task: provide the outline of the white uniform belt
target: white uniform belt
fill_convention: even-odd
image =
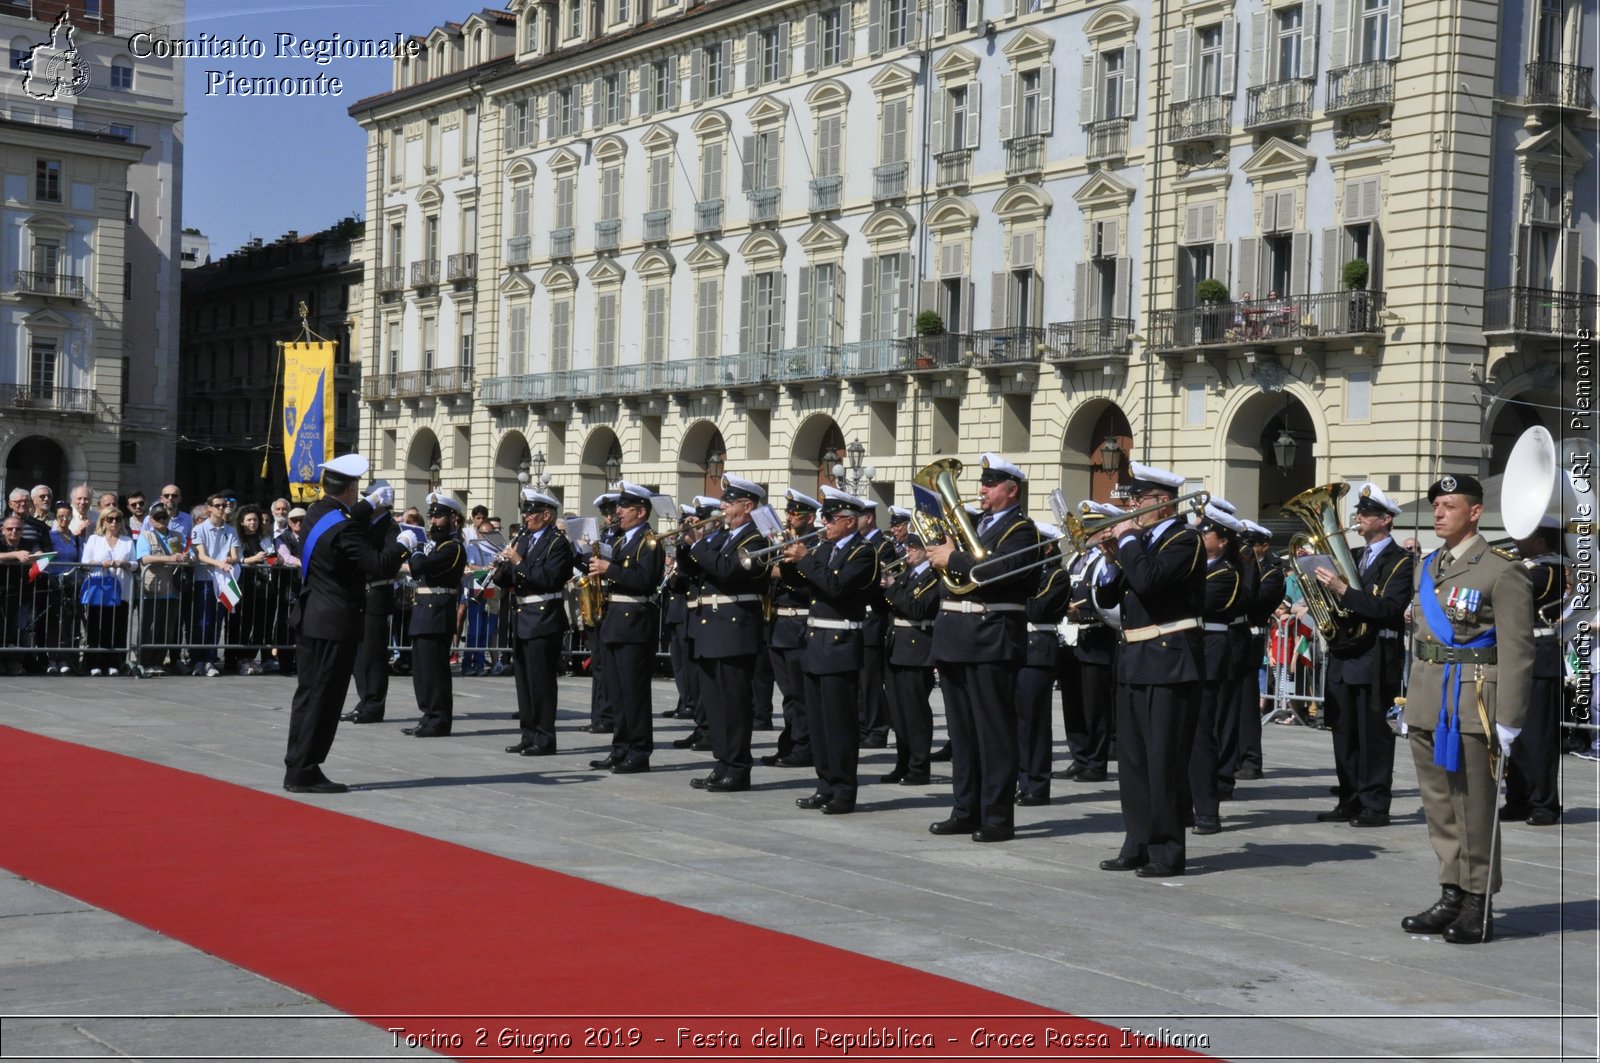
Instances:
[[[1244,618],[1238,618],[1229,622],[1229,626],[1248,626],[1248,621]]]
[[[1395,639],[1397,640],[1402,638],[1402,632],[1386,629],[1377,631],[1377,637],[1384,639]]]
[[[415,589],[415,593],[419,595],[443,595],[458,596],[462,592],[457,588],[447,588],[420,586]]]
[[[518,605],[529,605],[552,601],[560,600],[565,596],[560,592],[521,596],[516,599]]]
[[[1226,624],[1210,622],[1206,622],[1202,625],[1204,631],[1215,633],[1226,633],[1229,629],[1231,625]]]
[[[1028,631],[1034,633],[1059,633],[1056,625],[1046,624],[1030,623],[1026,626]]]
[[[1539,628],[1534,628],[1532,632],[1533,637],[1553,637],[1558,633],[1555,627],[1541,627]]]
[[[779,607],[775,609],[775,615],[786,617],[802,617],[810,615],[808,608],[793,607]]]
[[[1168,623],[1123,630],[1123,642],[1132,643],[1146,641],[1168,634],[1201,628],[1201,621],[1197,618],[1187,618]]]
[[[704,595],[691,604],[691,608],[707,605],[716,606],[758,602],[762,601],[762,596],[754,594],[741,594],[737,595]]]
[[[1265,633],[1265,627],[1257,626],[1252,625],[1249,629],[1249,633],[1253,636],[1261,635]]]
[[[946,599],[941,601],[940,606],[942,611],[967,614],[992,612],[996,613],[1015,612],[1025,612],[1025,606],[1019,603],[993,603],[961,601]]]
[[[649,604],[652,600],[651,598],[644,596],[613,594],[606,594],[606,601],[629,604]]]
[[[373,580],[366,583],[367,589],[375,589],[390,586],[393,580]]]
[[[922,622],[896,617],[893,621],[893,626],[904,628],[912,628],[924,630],[931,630],[932,626],[932,622]]]
[[[813,628],[833,630],[859,630],[863,628],[863,623],[859,621],[837,620],[830,619],[810,618],[807,625]]]

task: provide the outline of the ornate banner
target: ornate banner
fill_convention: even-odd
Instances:
[[[284,368],[283,406],[284,450],[290,494],[295,502],[308,503],[320,496],[318,466],[333,457],[334,438],[330,418],[334,403],[333,368],[336,343],[329,341],[281,343]]]

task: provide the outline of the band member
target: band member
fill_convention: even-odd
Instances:
[[[1039,579],[1037,592],[1026,602],[1027,644],[1025,663],[1017,674],[1016,689],[1018,768],[1016,783],[1016,803],[1025,807],[1050,804],[1052,740],[1052,707],[1056,683],[1062,671],[1061,658],[1067,654],[1058,627],[1069,611],[1072,589],[1070,575],[1060,564],[1046,564]],[[1062,538],[1058,528],[1040,523],[1036,525],[1041,536],[1054,541]],[[1059,543],[1044,547],[1046,559],[1059,560]]]
[[[1404,615],[1413,580],[1413,557],[1390,537],[1392,522],[1402,509],[1371,483],[1363,485],[1355,505],[1356,526],[1366,545],[1354,553],[1362,585],[1354,588],[1335,572],[1319,567],[1315,578],[1358,621],[1366,621],[1366,631],[1358,637],[1342,631],[1329,642],[1326,702],[1331,718],[1335,765],[1339,788],[1339,803],[1333,810],[1317,815],[1320,821],[1343,820],[1358,828],[1389,825],[1395,736],[1386,716],[1402,686]]]
[[[911,522],[911,510],[904,507],[889,506],[890,516],[889,536],[900,550],[904,550],[906,542],[912,531]]]
[[[1255,569],[1255,590],[1247,610],[1250,638],[1247,658],[1253,664],[1252,679],[1241,685],[1239,715],[1240,727],[1238,756],[1233,774],[1235,780],[1256,780],[1262,777],[1261,720],[1264,708],[1260,701],[1268,692],[1259,677],[1266,655],[1268,632],[1273,614],[1285,597],[1286,582],[1282,559],[1271,551],[1272,531],[1259,524],[1245,520],[1245,549],[1240,552],[1245,570]]]
[[[670,549],[664,555],[665,573],[661,596],[661,607],[670,663],[678,696],[677,705],[661,714],[663,718],[692,718],[688,698],[688,678],[694,671],[687,650],[686,630],[688,619],[688,578],[681,573],[676,562],[677,549]],[[693,534],[691,523],[697,513],[694,506],[683,503],[680,507],[678,547]]]
[[[367,581],[393,578],[403,561],[404,549],[398,543],[375,541],[370,525],[372,502],[359,497],[358,484],[370,466],[360,455],[346,453],[321,466],[323,496],[306,513],[309,530],[302,552],[297,685],[292,704],[285,762],[284,788],[296,793],[343,793],[349,787],[328,779],[321,768],[334,739],[355,661]]]
[[[913,533],[905,537],[904,573],[891,579],[885,590],[893,613],[887,655],[887,687],[896,748],[895,768],[880,778],[880,782],[920,787],[929,783],[932,724],[930,698],[934,682],[932,659],[932,629],[941,596],[939,575],[927,561],[924,542]]]
[[[589,562],[589,575],[605,579],[606,606],[598,634],[607,658],[602,675],[616,723],[610,756],[591,762],[591,767],[612,769],[615,774],[647,772],[653,748],[653,722],[650,687],[654,653],[659,637],[659,610],[654,600],[664,573],[664,550],[649,533],[647,523],[652,505],[649,489],[621,480],[615,504],[619,531],[609,544],[609,559],[603,547]]]
[[[693,643],[695,631],[694,604],[703,590],[703,577],[688,548],[715,528],[709,525],[705,527],[692,527],[681,535],[675,545],[675,582],[682,586],[686,598],[684,640],[685,664],[685,682],[688,716],[695,722],[690,734],[672,742],[673,747],[704,752],[711,751],[705,699],[702,695],[700,670],[694,663]],[[706,521],[721,510],[721,498],[701,495],[694,498],[694,517],[696,521]]]
[[[1253,646],[1247,610],[1256,593],[1260,570],[1246,562],[1245,555],[1250,552],[1243,542],[1248,529],[1233,504],[1214,495],[1208,503],[1233,519],[1234,525],[1222,524],[1231,540],[1227,552],[1239,575],[1238,597],[1227,621],[1226,665],[1215,711],[1216,760],[1215,787],[1219,801],[1231,800],[1235,787],[1243,727],[1241,713],[1254,716],[1256,709],[1254,700],[1260,657],[1251,658]],[[1206,616],[1204,623],[1218,622],[1212,617]],[[1207,646],[1212,632],[1207,628]],[[1200,830],[1197,823],[1195,833],[1208,833]],[[1208,582],[1208,601],[1212,590]]]
[[[1203,611],[1203,678],[1194,738],[1188,762],[1188,777],[1193,819],[1193,832],[1197,835],[1212,835],[1221,831],[1219,765],[1226,734],[1238,732],[1229,720],[1236,706],[1235,620],[1244,617],[1244,582],[1240,571],[1238,538],[1244,527],[1234,516],[1213,503],[1207,505],[1197,528],[1205,554],[1205,595]],[[1226,787],[1231,790],[1233,777],[1229,773]]]
[[[805,706],[806,682],[802,662],[812,595],[810,583],[794,571],[786,572],[780,563],[769,570],[774,600],[773,617],[768,630],[768,650],[776,683],[782,697],[784,725],[777,738],[776,751],[760,758],[764,765],[787,767],[812,767],[814,763],[808,717]],[[786,493],[786,533],[796,540],[815,533],[815,518],[822,504],[803,492],[790,488]]]
[[[392,619],[395,601],[393,578],[367,580],[362,633],[354,665],[353,675],[358,697],[357,707],[342,718],[356,724],[376,723],[384,720],[389,682],[389,663]],[[370,486],[367,497],[376,503],[369,524],[375,540],[386,544],[400,540],[408,555],[421,544],[413,532],[403,531],[393,517],[393,489],[385,480],[377,480]],[[301,528],[308,528],[302,519]]]
[[[568,625],[563,591],[572,571],[574,556],[569,540],[553,528],[559,502],[552,495],[530,488],[521,489],[522,532],[497,557],[494,568],[494,582],[507,592],[502,607],[502,622],[513,625],[514,678],[518,702],[519,741],[506,747],[506,752],[529,756],[544,756],[556,753],[557,678],[563,637]]]
[[[1497,811],[1499,774],[1494,763],[1515,741],[1525,718],[1532,675],[1534,614],[1532,586],[1525,570],[1508,555],[1492,549],[1476,530],[1482,515],[1483,488],[1475,477],[1446,475],[1429,487],[1435,531],[1444,544],[1418,563],[1414,606],[1415,652],[1404,715],[1429,833],[1437,858],[1441,896],[1431,908],[1402,920],[1402,929],[1412,933],[1442,933],[1447,942],[1469,944],[1489,941],[1494,933],[1488,898],[1501,883]]]
[[[694,663],[700,674],[700,692],[706,708],[707,732],[715,762],[710,775],[690,780],[693,787],[714,792],[741,792],[749,789],[753,759],[750,747],[753,722],[752,685],[756,655],[765,653],[763,603],[768,577],[763,566],[747,567],[741,564],[741,550],[756,550],[766,542],[750,518],[754,508],[765,501],[765,491],[753,481],[726,474],[721,502],[724,527],[695,542],[687,555],[701,575],[701,591],[691,615]]]
[[[878,591],[877,551],[856,533],[857,519],[866,507],[860,498],[824,485],[822,502],[823,534],[818,544],[793,543],[782,552],[784,578],[803,577],[813,589],[803,661],[806,683],[805,702],[818,782],[818,791],[795,802],[802,809],[820,809],[826,814],[849,814],[855,810],[858,782],[859,735],[857,690],[863,659],[863,629],[870,600]]]
[[[588,637],[590,656],[591,699],[591,722],[587,730],[595,734],[612,734],[615,727],[615,708],[609,700],[609,689],[603,675],[608,659],[607,647],[597,631],[590,631]],[[616,492],[606,492],[596,497],[593,503],[599,514],[600,524],[597,544],[612,544],[618,535],[619,521]],[[580,568],[588,565],[589,557],[579,557]]]
[[[457,609],[467,557],[459,529],[466,512],[459,501],[439,490],[429,496],[428,523],[429,540],[425,547],[411,556],[409,566],[412,577],[417,580],[417,600],[410,623],[413,686],[423,719],[403,732],[421,738],[449,736],[453,725],[453,691],[449,660],[451,639],[457,628]]]
[[[1065,770],[1052,773],[1052,777],[1083,783],[1105,782],[1115,730],[1116,681],[1115,658],[1119,640],[1120,615],[1116,607],[1103,605],[1097,599],[1097,588],[1111,580],[1114,542],[1110,537],[1111,520],[1106,519],[1100,531],[1090,536],[1083,551],[1069,569],[1073,592],[1067,616],[1076,637],[1071,650],[1076,664],[1076,682],[1062,685],[1063,720],[1073,761]],[[1114,506],[1086,500],[1080,505],[1101,518],[1121,517],[1124,511]]]
[[[1181,474],[1133,462],[1130,492],[1135,508],[1170,503],[1134,519],[1124,519],[1110,529],[1116,541],[1116,573],[1103,598],[1120,604],[1123,629],[1118,659],[1119,697],[1117,707],[1118,780],[1126,836],[1118,856],[1099,863],[1103,870],[1136,871],[1142,877],[1166,877],[1184,874],[1186,856],[1185,820],[1189,817],[1187,767],[1198,713],[1202,664],[1201,614],[1205,595],[1204,551],[1198,534],[1181,520],[1173,503],[1184,483]]]
[[[1557,625],[1563,609],[1567,576],[1564,560],[1554,547],[1560,540],[1558,518],[1549,517],[1528,537],[1517,542],[1517,551],[1532,582],[1537,626],[1533,633],[1534,655],[1529,703],[1524,728],[1507,761],[1505,782],[1506,804],[1501,813],[1503,819],[1521,819],[1533,826],[1549,826],[1559,821],[1562,810],[1559,797],[1559,776],[1564,671]]]
[[[884,658],[890,618],[889,606],[880,589],[875,585],[864,630],[862,675],[858,691],[858,713],[861,748],[886,748],[889,725],[884,679]],[[878,528],[877,515],[879,504],[876,500],[863,498],[865,508],[857,522],[857,534],[877,551],[879,570],[899,556],[899,547]]]
[[[1033,523],[1020,509],[1020,495],[1025,476],[1020,468],[995,453],[985,453],[979,487],[984,515],[975,528],[979,545],[997,562],[987,582],[962,595],[946,596],[934,623],[933,659],[941,675],[952,756],[953,804],[950,816],[929,826],[936,835],[969,834],[975,842],[1001,842],[1014,837],[1014,797],[1017,774],[1016,672],[1026,659],[1027,640],[1025,604],[1038,585],[1011,573],[1036,558],[1039,537]],[[967,582],[976,560],[971,552],[949,542],[928,545],[928,559],[949,581]]]

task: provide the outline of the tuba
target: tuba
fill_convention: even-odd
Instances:
[[[944,458],[925,467],[913,478],[913,491],[916,503],[911,517],[919,537],[929,544],[951,541],[956,549],[969,553],[977,563],[987,557],[987,550],[980,545],[977,533],[959,497],[955,484],[964,466],[958,459]],[[964,595],[976,590],[979,584],[969,578],[958,578],[946,572],[940,572],[941,579],[950,594]]]
[[[1295,517],[1307,526],[1309,533],[1297,533],[1289,540],[1290,557],[1298,556],[1307,547],[1311,553],[1329,557],[1344,580],[1352,586],[1361,586],[1359,570],[1345,538],[1345,527],[1339,517],[1339,502],[1350,488],[1344,483],[1330,483],[1304,491],[1284,503],[1282,510],[1285,515]],[[1358,640],[1367,633],[1368,624],[1357,619],[1312,577],[1305,576],[1299,580],[1308,610],[1325,642]]]

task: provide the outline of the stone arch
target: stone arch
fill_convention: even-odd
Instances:
[[[791,480],[795,485],[814,484],[817,489],[816,496],[820,498],[820,488],[824,485],[833,485],[831,467],[834,462],[826,459],[824,455],[829,451],[836,451],[841,461],[846,441],[841,428],[831,414],[817,413],[807,418],[796,428],[790,453]]]
[[[1489,399],[1484,412],[1481,441],[1484,463],[1479,475],[1496,475],[1504,471],[1511,450],[1519,436],[1529,428],[1537,425],[1545,427],[1559,443],[1565,434],[1563,420],[1558,408],[1562,405],[1559,387],[1560,373],[1536,366],[1511,378]]]
[[[1092,40],[1131,35],[1137,30],[1139,20],[1137,14],[1127,6],[1120,4],[1113,4],[1095,13],[1083,26],[1083,35]]]
[[[429,428],[423,427],[414,434],[408,447],[403,479],[397,502],[402,510],[413,505],[425,512],[427,505],[426,496],[437,483],[432,470],[434,465],[443,466],[442,448],[436,434]]]
[[[929,212],[926,223],[927,228],[934,231],[950,231],[971,230],[976,227],[978,220],[978,212],[965,197],[949,195],[938,200]]]
[[[687,426],[679,446],[677,465],[677,496],[679,502],[688,502],[696,495],[703,494],[717,496],[721,494],[720,479],[724,470],[727,450],[723,435],[716,423],[708,419],[700,419]],[[717,453],[722,455],[723,461],[714,460]]]
[[[1327,425],[1310,389],[1298,380],[1279,391],[1234,390],[1246,393],[1230,402],[1220,419],[1211,453],[1221,456],[1222,467],[1206,478],[1207,489],[1225,496],[1243,515],[1276,520],[1283,501],[1328,479],[1331,474],[1326,449]],[[1286,428],[1295,444],[1294,462],[1287,470],[1279,469],[1272,444]],[[1196,477],[1204,470],[1180,470]]]
[[[86,480],[87,472],[81,449],[70,438],[62,439],[32,432],[22,427],[10,439],[0,435],[0,450],[4,455],[4,489],[7,494],[17,486],[29,490],[42,483],[51,488],[53,498],[67,498],[71,484]]]
[[[1135,453],[1133,433],[1130,420],[1120,405],[1110,398],[1094,398],[1083,403],[1069,417],[1061,442],[1059,482],[1070,506],[1075,507],[1081,499],[1088,498],[1102,502],[1119,502],[1125,497],[1124,490],[1130,479],[1128,468],[1131,455]],[[1102,449],[1108,440],[1115,441],[1122,457],[1109,471],[1102,471],[1099,465],[1107,459]]]
[[[496,450],[492,478],[491,496],[489,502],[493,514],[501,517],[509,538],[519,519],[520,497],[519,474],[526,474],[532,451],[528,441],[521,431],[511,429],[502,437]]]
[[[576,510],[589,505],[595,497],[607,490],[610,483],[606,466],[608,458],[614,456],[621,457],[623,453],[617,433],[610,426],[600,425],[590,432],[582,447],[579,468],[579,486],[580,498],[572,508]],[[624,467],[622,475],[627,475]]]
[[[599,162],[604,162],[618,160],[624,158],[627,153],[627,143],[621,137],[614,135],[608,135],[595,143],[592,153],[594,159]]]
[[[1048,215],[1053,205],[1053,198],[1041,189],[1028,184],[1019,184],[1011,187],[997,199],[992,209],[995,215],[1005,221],[1017,221],[1041,218]]]

